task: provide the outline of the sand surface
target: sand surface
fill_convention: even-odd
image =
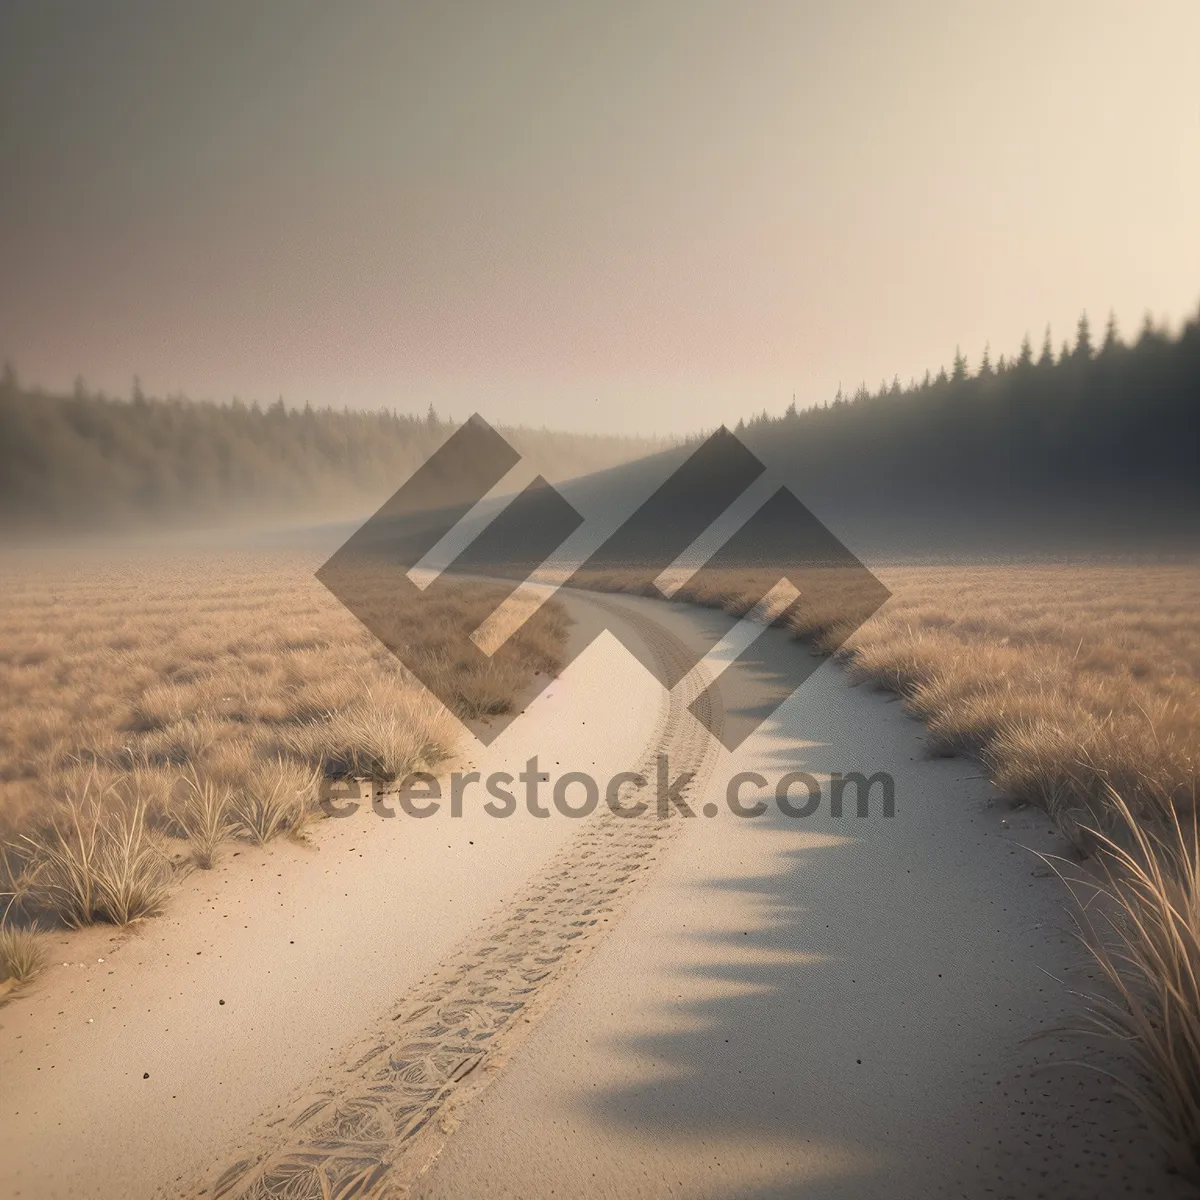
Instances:
[[[246,851],[186,883],[165,917],[128,936],[93,931],[63,940],[74,966],[55,966],[37,990],[0,1009],[0,1194],[27,1197],[418,1195],[424,1197],[538,1196],[1087,1197],[1175,1194],[1136,1118],[1097,1079],[1064,1069],[1034,1076],[1032,1066],[1060,1052],[1024,1040],[1061,1020],[1071,1002],[1056,977],[1083,982],[1057,884],[1025,847],[1063,848],[1040,813],[1007,809],[968,762],[923,758],[920,727],[885,697],[854,687],[830,663],[733,755],[718,750],[685,709],[699,682],[668,700],[648,674],[609,638],[583,656],[472,765],[515,772],[533,752],[550,771],[644,769],[660,751],[698,776],[690,805],[717,804],[717,816],[667,820],[489,818],[467,803],[461,820],[360,817],[321,823],[312,847]],[[787,770],[890,772],[896,779],[896,816],[844,816],[734,818],[725,805],[725,784],[736,771],[758,771],[772,781]],[[660,654],[711,636],[712,617],[699,610],[622,597],[568,601],[577,612],[618,609]],[[808,651],[769,631],[774,668]]]

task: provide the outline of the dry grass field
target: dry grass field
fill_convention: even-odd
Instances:
[[[895,689],[930,727],[934,752],[979,754],[999,786],[1050,811],[1069,834],[1078,835],[1082,825],[1108,827],[1120,817],[1109,801],[1113,789],[1140,815],[1164,814],[1164,806],[1191,811],[1200,781],[1200,571],[1193,566],[1111,566],[909,567],[879,572],[894,596],[880,615],[852,636],[841,651],[855,674]]]
[[[1111,828],[1121,818],[1109,801],[1112,788],[1140,815],[1191,810],[1200,784],[1200,567],[1189,565],[939,565],[876,569],[893,596],[878,613],[851,634],[844,615],[857,593],[852,579],[839,589],[836,568],[820,573],[821,607],[800,599],[782,623],[840,658],[856,678],[899,693],[930,728],[933,753],[978,755],[999,785],[1019,798],[1046,807],[1069,835],[1087,845],[1087,827]],[[760,580],[744,573],[700,576],[679,586],[672,598],[744,614],[775,578],[766,571]],[[644,590],[645,579],[608,574],[587,581],[600,590]]]
[[[104,562],[19,562],[8,570],[0,606],[0,839],[4,879],[0,884],[0,978],[28,979],[38,967],[37,943],[26,927],[31,919],[78,925],[100,920],[122,923],[158,912],[181,868],[208,867],[231,838],[263,842],[281,834],[298,834],[313,816],[320,778],[348,775],[382,782],[449,758],[461,727],[312,575],[320,560],[297,554],[196,553]],[[546,604],[512,637],[517,653],[481,666],[459,659],[451,633],[478,628],[495,604],[492,588],[471,582],[406,620],[406,634],[452,685],[458,712],[466,720],[506,711],[536,671],[554,670],[565,639],[565,617],[558,605]]]

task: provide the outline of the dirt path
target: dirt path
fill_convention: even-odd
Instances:
[[[522,1036],[573,974],[581,957],[618,922],[623,905],[657,857],[660,842],[683,827],[680,820],[618,816],[603,807],[585,821],[580,833],[467,942],[358,1042],[342,1064],[259,1123],[246,1142],[250,1149],[219,1176],[208,1194],[219,1197],[339,1198],[393,1191],[412,1181],[437,1153],[454,1124],[454,1112],[493,1079]],[[633,771],[654,780],[659,754],[669,755],[673,772],[692,772],[700,785],[714,756],[713,742],[687,711],[708,680],[697,672],[666,697],[657,725]],[[659,659],[690,662],[681,640],[638,612],[626,611],[622,615]],[[616,611],[613,602],[588,599],[588,603]]]
[[[1061,887],[1030,851],[1066,849],[1040,811],[1011,809],[967,761],[925,758],[920,727],[890,697],[847,686],[844,674],[828,664],[735,754],[720,758],[707,795],[722,808],[717,818],[690,820],[624,918],[491,1089],[468,1108],[437,1161],[406,1194],[428,1200],[474,1197],[799,1197],[839,1200],[1001,1197],[1091,1200],[1191,1194],[1166,1173],[1141,1121],[1100,1077],[1050,1063],[1080,1049],[1030,1037],[1071,1019],[1070,986],[1086,986],[1089,972],[1069,931]],[[769,780],[800,769],[815,773],[885,770],[896,780],[896,815],[834,818],[827,807],[800,821],[770,808],[761,818],[739,820],[723,808],[725,784],[738,771],[756,771]],[[783,673],[804,648],[771,631],[764,660]],[[658,612],[648,600],[621,601],[670,627],[706,620],[697,610]],[[747,801],[770,791],[748,787]]]

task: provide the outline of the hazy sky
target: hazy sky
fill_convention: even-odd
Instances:
[[[974,364],[987,340],[996,356],[1053,323],[1056,345],[1086,307],[1100,327],[1111,307],[1131,333],[1147,310],[1176,322],[1200,303],[1200,4],[1195,1],[875,4],[460,0],[421,3],[3,2],[0,6],[0,348],[30,381],[65,387],[81,372],[90,385],[126,394],[136,373],[146,391],[423,409],[429,401],[461,418],[475,408],[494,420],[646,432],[706,427],[753,410],[824,401],[837,387],[936,370],[961,345]]]

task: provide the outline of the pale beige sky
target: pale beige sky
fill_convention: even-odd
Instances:
[[[974,3],[481,2],[308,4],[50,3],[16,0],[0,9],[0,119],[5,183],[0,192],[0,347],[28,379],[65,388],[80,371],[91,385],[125,393],[135,372],[147,391],[421,409],[431,402],[461,418],[476,408],[493,420],[624,431],[681,431],[829,397],[837,387],[936,370],[960,344],[974,363],[987,340],[996,356],[1052,323],[1057,345],[1085,307],[1100,327],[1111,307],[1131,333],[1147,310],[1176,323],[1200,303],[1200,87],[1196,86],[1197,0]]]

